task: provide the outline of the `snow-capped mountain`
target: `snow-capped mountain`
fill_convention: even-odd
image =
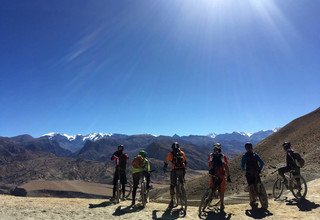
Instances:
[[[71,151],[71,152],[75,152],[83,147],[86,141],[96,141],[105,138],[110,137],[114,134],[106,133],[93,133],[85,135],[78,134],[73,136],[66,134],[61,134],[56,132],[52,132],[42,136],[42,137],[46,137],[50,139],[51,140],[58,142],[61,147]]]
[[[274,128],[276,129],[268,130],[263,130],[256,132],[253,133],[249,132],[234,132],[230,133],[220,134],[211,133],[206,136],[213,138],[217,141],[245,141],[252,142],[255,144],[259,142],[279,130],[279,128]]]
[[[211,138],[214,138],[218,135],[215,133],[211,133],[207,135],[207,136]]]
[[[209,135],[205,136],[198,135],[180,136],[176,134],[171,137],[175,139],[179,141],[179,139],[190,142],[199,146],[205,146],[210,145],[214,142],[218,142],[232,146],[237,146],[249,141],[256,144],[265,138],[277,131],[279,129],[275,129],[271,130],[267,130],[259,131],[254,133],[244,132],[235,132],[222,134],[210,133]],[[42,137],[46,137],[51,140],[57,142],[62,148],[75,152],[79,150],[84,147],[85,143],[88,141],[96,142],[100,140],[105,139],[111,138],[113,140],[123,142],[123,140],[127,138],[134,137],[144,138],[150,140],[159,137],[157,136],[148,134],[134,135],[113,134],[109,133],[93,133],[85,135],[78,134],[74,135],[63,134],[54,132],[43,135]]]

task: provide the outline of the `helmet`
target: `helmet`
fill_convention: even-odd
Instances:
[[[147,152],[143,150],[140,150],[139,153],[139,155],[143,157],[144,158],[148,157],[147,156]]]
[[[252,149],[253,147],[252,143],[248,142],[245,144],[245,149]]]
[[[285,150],[292,148],[291,147],[291,143],[289,142],[284,142],[282,145]]]
[[[172,150],[176,150],[180,149],[180,146],[178,142],[174,142],[172,145]]]
[[[221,152],[221,144],[220,143],[216,143],[213,145],[214,149],[215,150],[219,150],[217,151]]]
[[[122,150],[121,151],[124,149],[124,145],[119,145],[118,148],[118,150]]]

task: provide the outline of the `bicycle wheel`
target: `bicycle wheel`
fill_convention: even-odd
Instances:
[[[141,195],[141,200],[143,201],[141,201],[144,208],[146,205],[147,201],[146,190],[146,186],[145,182],[142,182],[141,185],[141,193],[140,191]]]
[[[259,199],[260,203],[262,208],[267,210],[268,208],[268,198],[264,185],[262,183],[258,183],[257,185],[257,189],[258,193],[257,192]]]
[[[116,186],[116,193],[115,202],[118,203],[120,202],[121,189],[121,185],[119,180],[118,179]]]
[[[273,188],[273,196],[276,200],[277,199],[282,195],[284,187],[282,178],[278,178],[275,182]]]
[[[187,210],[187,198],[185,189],[184,184],[180,184],[180,193],[181,191],[180,196],[181,194],[180,201],[181,207],[184,213],[183,212],[183,216],[186,216]]]
[[[211,188],[209,188],[209,190],[208,188],[202,197],[199,207],[198,212],[199,210],[199,218],[203,217],[203,216],[205,213],[205,209],[208,207],[212,200],[213,196],[213,192]]]
[[[291,192],[293,193],[294,197],[298,199],[305,198],[307,194],[307,185],[305,179],[300,175],[294,175],[290,180],[289,184]]]
[[[181,201],[181,192],[180,183],[177,183],[176,188],[175,198],[175,202],[174,207],[176,207],[180,205]]]
[[[132,190],[132,183],[131,182],[127,182],[126,187],[125,198],[129,198],[130,194],[131,196]]]

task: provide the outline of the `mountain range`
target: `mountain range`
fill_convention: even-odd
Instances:
[[[127,153],[129,154],[130,160],[137,154],[140,149],[145,149],[148,153],[154,169],[161,170],[165,156],[171,148],[172,142],[178,141],[188,156],[188,167],[192,170],[202,170],[207,168],[207,156],[212,150],[213,143],[217,141],[221,141],[225,153],[232,157],[238,155],[242,150],[244,143],[251,140],[258,141],[251,138],[255,135],[247,135],[236,132],[230,134],[216,135],[214,137],[203,135],[175,136],[157,136],[148,134],[134,135],[93,133],[88,135],[78,135],[72,136],[64,134],[54,133],[47,134],[37,138],[27,135],[21,135],[13,137],[0,137],[0,182],[5,183],[14,183],[18,184],[32,180],[42,179],[49,180],[82,180],[98,182],[106,182],[111,179],[113,166],[110,157],[117,148],[118,145],[123,144]],[[266,131],[262,134],[267,135],[272,131]],[[161,179],[161,174],[153,174],[158,175]]]
[[[74,153],[84,147],[87,141],[95,142],[104,139],[116,140],[120,142],[123,140],[135,139],[137,138],[141,139],[145,139],[145,141],[142,140],[136,144],[144,145],[155,140],[160,139],[164,137],[191,142],[193,144],[200,146],[206,146],[211,145],[215,142],[220,142],[223,144],[231,145],[231,143],[241,142],[251,142],[255,144],[277,131],[279,129],[275,129],[271,130],[264,130],[253,133],[237,132],[228,133],[222,134],[217,134],[213,133],[206,135],[198,135],[180,136],[175,134],[172,137],[159,135],[159,136],[149,134],[131,135],[120,134],[104,133],[93,133],[85,135],[78,134],[72,136],[67,134],[63,134],[56,132],[49,133],[41,136],[41,138],[46,138],[59,144],[59,146]],[[141,147],[140,145],[135,147]]]

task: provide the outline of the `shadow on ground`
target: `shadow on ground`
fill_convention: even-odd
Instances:
[[[171,220],[185,217],[187,215],[181,210],[183,209],[177,209],[167,208],[164,213],[163,213],[161,217],[157,217],[157,212],[161,211],[159,210],[153,210],[152,215],[152,219],[155,220],[159,220],[166,219]]]
[[[272,216],[274,214],[269,211],[264,209],[255,209],[253,210],[246,210],[245,213],[247,216],[255,219],[262,219],[268,216]]]
[[[286,200],[286,205],[294,205],[298,207],[299,209],[299,211],[312,211],[312,210],[320,207],[320,204],[316,204],[315,202],[312,202],[307,199],[299,199],[301,200],[295,199],[291,199],[293,200]]]
[[[121,216],[129,213],[138,212],[142,210],[143,209],[145,208],[142,206],[137,206],[131,207],[133,206],[128,206],[124,208],[123,208],[120,206],[119,206],[112,215],[115,216]]]
[[[94,208],[105,207],[113,205],[114,203],[110,201],[107,201],[103,202],[99,204],[89,204],[89,208]]]
[[[226,212],[222,211],[223,212],[217,211],[210,211],[205,219],[212,219],[223,220],[227,220],[231,219],[231,215],[232,215],[231,213],[227,214]]]

